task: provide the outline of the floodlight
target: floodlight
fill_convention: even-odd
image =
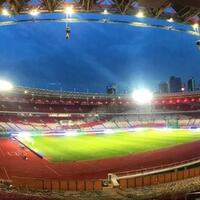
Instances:
[[[171,23],[175,21],[174,20],[172,17],[167,20],[167,21]]]
[[[134,91],[132,95],[134,101],[138,104],[144,105],[145,104],[150,104],[153,98],[153,93],[147,89],[138,89]]]
[[[108,14],[108,12],[106,8],[103,12],[104,15]]]
[[[3,16],[10,16],[11,15],[9,11],[5,8],[4,8],[1,13]]]
[[[74,14],[74,11],[73,6],[69,6],[65,8],[65,11],[66,15],[70,15]]]
[[[30,11],[30,15],[35,16],[37,16],[41,13],[37,10],[35,9]]]
[[[9,91],[13,89],[13,87],[12,83],[9,82],[4,80],[0,80],[0,91]]]
[[[194,30],[194,31],[198,32],[199,30],[199,25],[200,24],[196,23],[192,25],[192,27]]]
[[[139,11],[136,15],[136,17],[141,18],[145,17],[145,16],[143,11]]]

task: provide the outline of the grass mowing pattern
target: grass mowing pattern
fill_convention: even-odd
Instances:
[[[19,139],[28,146],[36,151],[41,153],[45,155],[49,160],[56,161],[70,161],[89,160],[93,160],[113,157],[118,156],[122,156],[146,151],[155,150],[168,147],[173,146],[180,144],[186,143],[200,139],[200,131],[194,130],[161,130],[147,129],[149,130],[137,131],[135,132],[119,133],[108,135],[93,135],[67,136],[61,136],[57,137],[49,136],[42,136],[32,137],[31,139],[33,142],[31,144],[30,139]]]

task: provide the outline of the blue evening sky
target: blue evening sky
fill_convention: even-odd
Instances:
[[[145,87],[155,90],[160,81],[167,81],[171,75],[181,76],[184,81],[193,76],[199,81],[200,79],[200,53],[195,46],[196,37],[183,33],[167,31],[150,28],[143,28],[131,27],[126,25],[106,24],[85,23],[77,24],[71,24],[72,31],[70,40],[65,40],[65,23],[46,22],[21,24],[10,26],[4,26],[0,27],[0,78],[8,79],[17,85],[55,89],[74,90],[83,91],[104,92],[107,84],[112,83],[116,83],[120,91],[128,88]],[[118,19],[124,18],[117,16]],[[165,23],[158,21],[158,23]]]

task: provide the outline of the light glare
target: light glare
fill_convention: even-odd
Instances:
[[[139,11],[136,15],[136,17],[141,18],[145,17],[145,16],[143,11]]]
[[[153,98],[153,96],[152,92],[146,89],[138,89],[134,91],[132,95],[133,99],[137,104],[143,104],[141,105],[146,104],[152,103],[151,102]]]
[[[199,24],[197,23],[193,24],[192,26],[194,30],[194,31],[198,32],[199,30]]]
[[[9,91],[13,89],[13,87],[12,83],[9,82],[4,80],[0,80],[0,91]]]
[[[108,12],[106,8],[103,12],[103,14],[106,14],[104,15],[108,14]]]
[[[37,10],[35,9],[30,11],[30,15],[34,16],[38,16],[40,12]]]
[[[70,15],[74,14],[74,11],[73,6],[68,6],[70,7],[66,7],[65,10],[66,15]]]
[[[10,16],[10,13],[5,7],[2,11],[2,15],[5,16]]]
[[[174,22],[173,18],[168,19],[167,21],[171,23]]]

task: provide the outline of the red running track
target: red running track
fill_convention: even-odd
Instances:
[[[33,153],[27,149],[22,150],[19,146],[18,142],[11,139],[0,139],[0,179],[12,179],[13,176],[23,177],[40,178],[46,178],[69,179],[97,179],[106,178],[108,173],[115,172],[140,169],[154,167],[189,160],[195,158],[200,157],[200,141],[198,141],[173,147],[160,150],[132,155],[127,156],[101,160],[89,161],[72,162],[60,163],[55,162],[53,163],[38,157]],[[24,160],[21,155],[23,154],[27,154],[28,160]]]

